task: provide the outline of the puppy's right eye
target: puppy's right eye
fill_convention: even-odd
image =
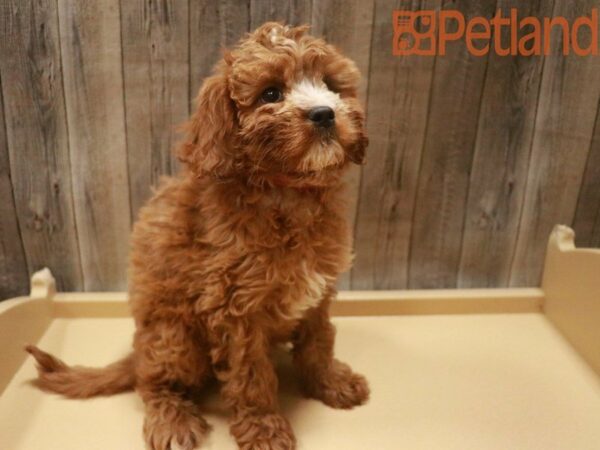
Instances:
[[[280,89],[279,89],[275,87],[270,87],[266,89],[265,89],[261,95],[261,100],[266,103],[274,103],[279,101],[283,99],[283,94]]]
[[[336,84],[333,79],[329,77],[325,77],[323,80],[323,81],[328,89],[333,92],[335,93],[339,93],[339,91],[337,88]]]

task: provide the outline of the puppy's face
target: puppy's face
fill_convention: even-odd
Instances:
[[[265,179],[278,183],[293,185],[320,185],[335,177],[349,162],[362,163],[367,142],[364,126],[364,114],[356,98],[359,73],[354,63],[321,40],[303,34],[306,28],[290,28],[269,22],[261,27],[238,45],[217,68],[217,73],[206,81],[200,93],[198,112],[192,122],[201,121],[194,126],[198,134],[188,151],[204,158],[214,171],[218,169],[241,173],[259,180]],[[210,140],[211,149],[201,149],[202,131],[212,126],[221,127]],[[215,109],[211,102],[221,102],[222,106]],[[219,113],[227,117],[218,119]]]

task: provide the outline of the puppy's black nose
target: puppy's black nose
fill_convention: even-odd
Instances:
[[[335,114],[333,109],[327,106],[319,106],[311,109],[308,114],[309,119],[314,122],[315,125],[321,127],[330,127],[334,124]]]

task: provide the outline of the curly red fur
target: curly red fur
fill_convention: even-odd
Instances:
[[[198,447],[209,428],[188,393],[201,388],[213,375],[222,383],[222,397],[233,412],[231,431],[241,449],[294,449],[295,439],[288,422],[277,410],[277,377],[268,353],[276,342],[293,342],[293,359],[306,394],[336,408],[350,408],[366,401],[370,392],[364,378],[333,357],[335,331],[328,314],[338,275],[349,268],[351,261],[351,236],[345,219],[342,175],[350,163],[362,161],[367,143],[363,112],[356,98],[359,75],[354,64],[322,40],[305,35],[306,27],[291,28],[269,22],[242,40],[233,51],[227,52],[200,90],[197,109],[187,126],[188,137],[178,151],[187,168],[178,178],[164,179],[152,199],[141,211],[133,232],[129,279],[130,303],[136,326],[133,354],[123,362],[98,370],[72,368],[33,347],[28,348],[40,365],[39,386],[74,398],[116,392],[135,387],[146,405],[145,437],[150,449],[168,450],[175,441],[183,449]],[[326,99],[335,109],[335,129],[325,131],[317,129],[307,118],[306,104],[312,98],[301,89]],[[261,102],[261,91],[275,85],[286,95],[280,102]]]

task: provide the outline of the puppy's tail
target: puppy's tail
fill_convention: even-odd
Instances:
[[[92,368],[77,366],[70,367],[59,359],[43,351],[32,345],[28,345],[24,349],[33,356],[37,362],[38,378],[32,381],[32,384],[45,391],[57,393],[70,398],[85,398],[110,395],[132,390],[135,385],[135,378],[133,353],[122,359],[103,368]]]

